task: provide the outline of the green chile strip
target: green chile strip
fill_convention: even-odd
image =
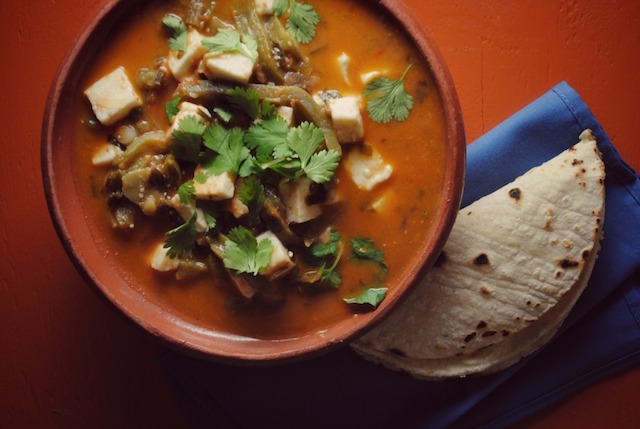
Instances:
[[[257,13],[254,0],[235,0],[234,7],[234,16],[238,29],[241,33],[250,35],[258,42],[258,52],[259,60],[263,63],[268,74],[273,81],[278,84],[284,82],[284,76],[276,60],[272,54],[272,45],[268,34]]]

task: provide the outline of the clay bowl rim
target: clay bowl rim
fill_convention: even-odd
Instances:
[[[225,363],[248,365],[272,364],[308,358],[330,351],[353,340],[382,320],[432,266],[447,240],[459,209],[464,181],[466,144],[460,106],[451,77],[437,48],[403,5],[395,0],[380,0],[377,6],[402,28],[421,53],[433,76],[442,101],[449,154],[447,161],[443,191],[442,214],[434,228],[432,238],[422,250],[401,283],[396,285],[376,311],[359,314],[357,318],[340,321],[320,333],[279,340],[261,340],[208,330],[191,324],[152,302],[146,300],[130,285],[132,280],[112,275],[116,270],[99,250],[99,237],[93,237],[82,228],[86,220],[79,202],[74,198],[75,184],[70,167],[70,145],[65,146],[64,131],[72,127],[73,110],[65,100],[77,91],[78,77],[95,53],[97,47],[125,12],[139,5],[142,1],[109,0],[85,25],[83,32],[69,51],[52,83],[44,114],[41,141],[41,164],[46,200],[57,233],[66,252],[84,279],[100,296],[135,323],[171,347],[191,355]]]

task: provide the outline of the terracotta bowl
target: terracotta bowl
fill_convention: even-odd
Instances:
[[[310,357],[336,348],[359,336],[389,313],[416,282],[433,265],[447,238],[458,210],[463,186],[465,158],[465,142],[461,112],[453,84],[444,62],[433,44],[398,0],[381,0],[378,8],[399,26],[403,27],[423,55],[433,75],[443,103],[448,150],[442,201],[443,208],[441,217],[437,220],[431,239],[424,248],[416,250],[419,254],[401,282],[395,285],[378,309],[334,324],[320,335],[307,335],[295,338],[284,338],[276,341],[242,337],[219,330],[197,326],[184,320],[173,312],[149,300],[134,287],[136,280],[125,275],[119,267],[122,263],[101,239],[97,225],[99,220],[92,218],[83,208],[78,197],[78,184],[71,168],[72,150],[71,138],[77,128],[77,112],[69,101],[78,91],[80,77],[110,31],[126,13],[144,2],[127,0],[113,0],[107,2],[96,17],[92,19],[69,52],[52,84],[44,117],[42,133],[42,166],[46,196],[50,212],[59,236],[72,261],[88,283],[119,310],[154,336],[183,352],[224,362],[239,364],[260,364],[280,362]]]

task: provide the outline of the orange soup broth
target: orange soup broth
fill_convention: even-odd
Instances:
[[[391,178],[370,192],[358,190],[344,169],[337,171],[340,194],[346,202],[345,209],[334,225],[345,241],[356,236],[370,237],[384,253],[388,271],[382,286],[392,289],[427,242],[441,210],[441,197],[444,185],[445,139],[441,102],[423,61],[404,33],[394,27],[392,19],[367,6],[365,1],[324,0],[316,1],[307,0],[317,11],[321,19],[315,39],[304,47],[319,78],[317,90],[336,89],[344,95],[361,95],[364,89],[360,74],[378,70],[391,79],[399,78],[408,65],[413,64],[405,80],[405,87],[414,98],[414,107],[406,121],[382,124],[374,123],[363,109],[365,143],[374,147],[394,169]],[[289,338],[323,330],[335,322],[356,316],[354,309],[343,302],[341,298],[352,297],[371,284],[376,272],[371,265],[350,263],[348,244],[339,267],[343,280],[339,289],[314,294],[287,287],[285,303],[274,308],[257,305],[237,305],[239,299],[222,272],[215,275],[204,274],[191,281],[176,281],[172,275],[155,272],[150,266],[149,255],[171,225],[156,218],[140,219],[133,230],[125,234],[111,231],[107,204],[101,191],[106,171],[91,165],[92,153],[113,130],[90,130],[86,122],[93,117],[88,103],[81,92],[78,96],[80,122],[74,144],[73,167],[77,172],[77,184],[84,196],[83,204],[88,216],[98,220],[94,236],[107,241],[99,243],[122,263],[132,286],[143,296],[187,323],[207,329],[256,338]],[[112,32],[91,63],[80,86],[80,92],[118,66],[124,66],[132,80],[140,67],[152,67],[157,58],[168,54],[167,42],[161,26],[162,14],[172,11],[179,12],[167,2],[156,2],[133,13]],[[174,88],[169,88],[152,105],[144,107],[143,116],[159,129],[168,128],[164,107]],[[344,51],[350,58],[346,83],[337,59]],[[223,19],[230,20],[229,1],[219,1],[216,10]],[[372,208],[379,201],[383,201],[380,211]]]

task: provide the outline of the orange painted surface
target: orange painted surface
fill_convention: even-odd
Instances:
[[[186,427],[186,419],[156,360],[167,350],[115,312],[90,290],[76,272],[59,243],[48,215],[42,187],[39,153],[40,126],[49,85],[62,58],[84,24],[101,6],[101,0],[66,0],[44,1],[21,0],[0,2],[2,52],[0,109],[3,134],[0,161],[0,284],[0,426],[12,428],[37,427]],[[640,146],[636,140],[640,85],[637,78],[640,67],[640,11],[637,0],[485,0],[403,0],[440,48],[450,68],[459,93],[469,142],[476,138],[563,79],[583,96],[627,162],[640,171]],[[640,368],[635,368],[587,389],[519,425],[520,429],[580,427],[584,429],[605,427],[628,428],[639,426],[640,414],[635,398],[640,396]]]

